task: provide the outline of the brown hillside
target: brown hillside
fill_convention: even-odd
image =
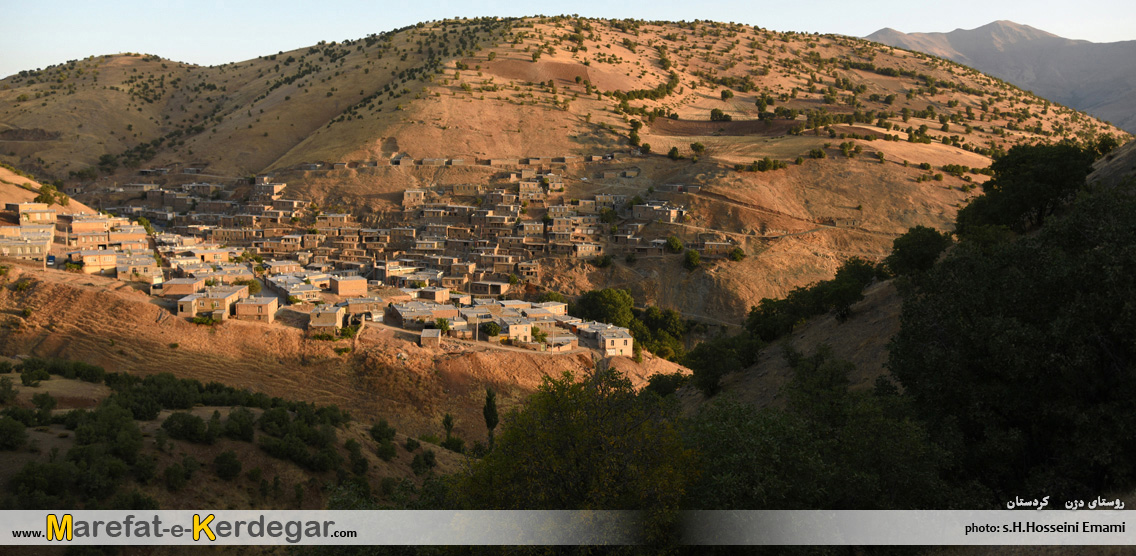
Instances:
[[[791,379],[792,371],[784,356],[784,349],[789,346],[802,353],[811,354],[822,345],[830,347],[834,358],[854,363],[855,369],[849,376],[850,389],[857,390],[872,388],[877,377],[886,373],[885,366],[888,357],[887,344],[900,328],[901,298],[890,281],[872,285],[864,291],[865,299],[853,306],[852,316],[842,324],[832,315],[817,317],[787,336],[776,340],[762,351],[756,364],[741,372],[731,373],[723,378],[721,396],[760,407],[778,406],[784,403],[781,393],[782,387]],[[685,388],[681,392],[684,407],[690,411],[708,401],[694,388]]]
[[[163,422],[173,411],[163,410],[156,419],[137,423],[144,436],[141,454],[155,458],[159,472],[170,465],[183,462],[188,454],[203,466],[194,476],[193,487],[171,492],[160,478],[141,484],[130,480],[119,492],[136,489],[157,501],[162,509],[188,509],[206,507],[222,507],[232,509],[322,509],[327,507],[327,490],[320,484],[335,481],[333,472],[316,473],[300,467],[291,462],[270,457],[254,443],[222,438],[211,446],[170,439],[165,451],[159,450],[154,440]],[[339,445],[351,438],[360,443],[369,471],[363,476],[376,486],[386,477],[421,482],[409,466],[414,456],[403,447],[407,436],[396,433],[396,455],[389,463],[376,456],[376,442],[368,435],[369,423],[354,421],[336,431]],[[73,409],[90,409],[111,394],[105,385],[53,377],[34,387],[24,386],[15,380],[17,396],[12,406],[34,409],[31,397],[36,394],[49,393],[58,403],[53,413],[60,414]],[[0,462],[0,480],[6,484],[27,462],[47,462],[56,448],[61,456],[75,445],[75,434],[60,423],[27,430],[29,443],[38,449],[7,452]],[[218,478],[211,465],[217,455],[230,450],[238,454],[244,474],[230,482]],[[425,443],[421,450],[432,449],[437,455],[437,473],[451,473],[459,470],[466,461],[466,457]],[[270,485],[279,478],[281,488],[262,494],[258,483],[248,477],[247,473],[259,468],[262,476]],[[231,408],[198,406],[188,412],[208,421],[216,410],[226,419]],[[295,486],[300,486],[305,499],[297,504]],[[341,455],[346,461],[348,453],[341,449]]]
[[[588,372],[594,364],[585,354],[546,355],[519,349],[492,349],[453,342],[442,352],[417,347],[416,336],[377,324],[363,330],[349,355],[336,355],[332,349],[349,344],[307,339],[300,328],[233,320],[215,327],[199,326],[175,317],[167,306],[123,282],[100,277],[13,266],[0,293],[0,323],[6,330],[0,337],[0,355],[22,354],[83,360],[116,371],[121,370],[141,374],[171,372],[180,377],[216,382],[282,397],[348,408],[360,423],[385,418],[407,434],[439,434],[441,416],[448,411],[457,417],[456,432],[469,441],[484,440],[486,432],[481,412],[486,386],[497,390],[502,413],[537,388],[544,376]],[[618,362],[637,386],[643,384],[648,374],[681,369],[667,362],[648,358],[641,366],[629,361]],[[32,286],[20,293],[8,284],[29,280]],[[26,319],[19,313],[26,308],[32,311]]]
[[[33,202],[38,195],[38,191],[42,185],[32,179],[17,174],[6,168],[0,167],[0,203],[14,203]],[[70,199],[65,207],[57,204],[52,207],[60,214],[72,214],[93,213],[97,212],[80,202]]]
[[[708,263],[705,269],[687,274],[673,257],[618,264],[609,276],[576,264],[548,284],[574,294],[586,287],[627,284],[646,302],[735,322],[757,301],[828,276],[849,255],[875,259],[886,253],[893,238],[914,224],[948,228],[957,209],[986,177],[972,172],[952,177],[945,165],[979,169],[989,165],[989,154],[1020,144],[1068,139],[1090,142],[1105,134],[1128,137],[1114,127],[956,63],[849,37],[806,35],[717,22],[672,23],[558,17],[491,20],[446,20],[341,43],[330,43],[216,67],[194,67],[139,54],[93,57],[7,78],[0,85],[0,159],[44,175],[82,182],[89,201],[103,198],[106,186],[136,179],[136,167],[163,166],[175,172],[157,183],[174,184],[197,176],[176,176],[178,167],[202,167],[208,180],[271,171],[295,195],[329,209],[352,211],[370,223],[390,223],[403,189],[470,182],[503,188],[502,168],[485,166],[486,159],[628,152],[632,120],[645,122],[638,135],[652,153],[611,164],[557,164],[569,184],[564,200],[605,192],[667,199],[651,188],[668,182],[703,185],[701,193],[670,198],[690,208],[694,220],[678,225],[652,224],[647,237],[678,236],[685,241],[730,237],[750,255],[741,264]],[[415,158],[463,158],[467,166],[390,166],[389,158],[403,155]],[[300,163],[315,162],[375,162],[346,169],[301,171]],[[790,165],[774,172],[748,172],[745,167],[767,157]],[[601,179],[601,170],[638,169],[636,178]],[[853,159],[841,154],[841,143],[862,151]],[[692,143],[702,143],[706,152],[692,163]],[[732,121],[709,121],[716,108]],[[922,130],[929,143],[907,141]],[[759,112],[758,99],[766,99],[766,117]],[[673,148],[680,161],[661,156]]]
[[[1059,137],[1119,131],[962,66],[850,37],[801,35],[715,22],[650,24],[639,22],[554,18],[529,18],[517,20],[447,20],[340,43],[334,42],[214,67],[199,67],[136,54],[94,56],[12,76],[0,82],[0,154],[5,161],[58,178],[96,164],[101,154],[121,155],[132,149],[135,155],[120,159],[120,173],[128,162],[139,165],[206,164],[218,174],[238,176],[308,161],[349,159],[380,154],[382,139],[396,138],[412,156],[515,156],[568,154],[606,146],[586,139],[605,123],[624,134],[626,119],[611,111],[618,102],[606,93],[655,88],[675,72],[681,83],[672,94],[656,100],[631,100],[628,105],[676,112],[682,120],[707,120],[710,109],[721,108],[736,119],[756,120],[755,94],[794,95],[769,107],[826,108],[829,112],[934,107],[942,115],[971,108],[984,117],[974,122],[998,131],[1012,119],[1016,127],[1004,136],[982,131],[966,132],[970,143],[1010,143],[1034,139],[1034,121]],[[934,76],[937,87],[920,78],[884,75],[847,66],[854,61]],[[850,92],[837,87],[834,104],[823,98],[838,77],[866,87],[849,105]],[[718,98],[723,87],[737,92],[728,102]],[[509,134],[525,138],[511,151]],[[892,104],[881,102],[888,93],[898,95]],[[1031,111],[1027,120],[1018,119],[1021,108]],[[942,87],[947,82],[968,88]]]

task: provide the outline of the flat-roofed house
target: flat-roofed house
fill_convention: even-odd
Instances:
[[[82,250],[69,253],[69,258],[72,263],[82,264],[82,272],[88,274],[95,274],[110,271],[115,271],[117,267],[117,252],[106,250]]]
[[[343,326],[346,309],[342,306],[323,305],[314,309],[310,314],[309,326],[309,330],[317,330],[338,332]]]
[[[367,294],[367,282],[366,278],[359,276],[350,276],[344,277],[330,276],[330,288],[333,293],[342,297],[365,297]]]
[[[155,285],[151,290],[151,295],[157,295],[165,297],[175,297],[180,298],[203,291],[205,288],[206,277],[193,277],[191,278],[176,278],[167,280],[161,284]]]
[[[425,347],[441,347],[441,330],[436,328],[428,328],[422,330],[420,337],[420,346]]]
[[[52,209],[38,209],[20,210],[19,215],[19,220],[21,224],[54,224],[56,220],[56,211]]]
[[[515,342],[528,343],[532,341],[532,322],[526,318],[518,317],[499,317],[498,322],[501,328],[501,334],[506,336]]]
[[[403,208],[414,208],[422,205],[425,201],[426,191],[421,189],[410,189],[404,191],[403,195],[402,204]]]
[[[419,299],[431,301],[437,303],[446,303],[450,301],[450,292],[449,288],[439,287],[427,287],[416,290],[416,297]]]
[[[228,262],[230,259],[230,251],[225,249],[195,249],[190,250],[193,256],[203,262],[209,263],[218,262]]]
[[[274,322],[275,314],[279,307],[279,301],[277,297],[273,296],[267,296],[263,297],[251,297],[238,301],[235,305],[235,318],[243,320],[253,320],[268,323]]]
[[[267,261],[263,264],[268,269],[268,273],[273,275],[294,273],[302,271],[302,268],[298,261],[288,260],[284,260],[282,261]]]
[[[355,317],[359,315],[368,314],[372,317],[381,317],[385,310],[386,303],[382,298],[376,297],[359,297],[347,300],[346,305],[346,314],[350,317]]]
[[[505,294],[510,288],[509,282],[491,281],[484,281],[475,281],[470,283],[470,293],[474,295],[491,295],[493,296]]]
[[[178,300],[177,305],[177,316],[191,318],[204,314],[216,320],[227,320],[233,313],[233,307],[240,300],[248,297],[248,286],[220,286],[219,287],[207,288],[204,292],[188,295]]]
[[[605,356],[622,356],[629,357],[633,355],[634,340],[627,329],[617,327],[613,327],[608,329],[599,331],[597,335],[600,347],[604,352]]]

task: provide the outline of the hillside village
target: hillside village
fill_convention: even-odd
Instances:
[[[307,315],[306,327],[316,339],[351,334],[364,322],[381,322],[420,333],[421,345],[438,345],[444,337],[507,343],[520,347],[553,353],[591,347],[604,356],[632,356],[638,351],[628,329],[571,317],[563,301],[530,302],[517,299],[541,281],[542,261],[571,258],[605,266],[612,257],[654,257],[684,249],[650,228],[652,222],[676,223],[687,220],[681,197],[699,192],[699,186],[661,185],[643,192],[653,199],[606,193],[578,200],[565,197],[566,172],[587,173],[586,165],[630,158],[633,154],[488,160],[480,162],[501,171],[501,188],[461,185],[405,191],[397,227],[364,227],[349,213],[321,213],[312,202],[289,197],[287,185],[264,175],[253,179],[250,190],[240,184],[191,183],[164,187],[149,183],[127,184],[107,192],[125,200],[96,214],[58,214],[51,203],[7,203],[0,255],[34,259],[72,272],[105,275],[147,286],[151,295],[167,301],[175,315],[208,326],[231,318],[276,324],[281,311]],[[745,254],[735,242],[715,234],[703,234],[710,239],[684,246],[700,259],[740,258]],[[399,157],[385,163],[393,165],[464,164],[459,160],[431,161]],[[635,172],[600,170],[596,179],[619,179]],[[140,175],[165,175],[169,169],[144,169]],[[324,164],[308,164],[304,171],[323,171]],[[327,172],[347,163],[327,164]]]

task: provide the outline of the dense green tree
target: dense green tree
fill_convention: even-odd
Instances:
[[[893,241],[892,253],[885,259],[885,264],[894,275],[907,276],[918,275],[930,269],[943,251],[952,244],[949,233],[940,233],[932,228],[921,226],[916,226],[903,235]]]
[[[501,330],[499,323],[492,322],[486,322],[481,324],[480,327],[481,332],[487,336],[496,336],[500,334]]]
[[[685,491],[685,483],[692,473],[690,452],[683,446],[675,424],[677,406],[666,404],[657,396],[638,396],[628,379],[616,370],[600,367],[591,375],[577,379],[568,373],[558,378],[547,377],[526,405],[505,417],[495,450],[455,477],[449,490],[455,508],[530,509],[643,509],[652,528],[648,531],[649,540],[659,540],[666,526],[674,517]]]
[[[23,446],[27,438],[26,428],[24,424],[10,417],[0,417],[0,450],[16,450]]]
[[[811,355],[785,350],[792,374],[786,389],[789,406],[783,409],[760,409],[728,402],[716,402],[691,420],[686,432],[687,442],[699,451],[700,482],[690,489],[690,505],[696,508],[717,509],[903,509],[965,507],[974,503],[973,489],[948,485],[941,474],[947,455],[931,441],[925,429],[907,416],[909,411],[896,396],[886,397],[848,391],[850,364],[832,358],[828,349],[823,346]]]
[[[693,249],[689,249],[685,251],[683,265],[688,270],[694,270],[701,266],[701,258],[699,253]]]
[[[155,230],[149,220],[144,217],[139,217],[137,220],[138,224],[144,228],[147,234],[152,235],[156,234]]]
[[[14,387],[13,381],[7,377],[2,377],[0,380],[0,404],[6,405],[14,400],[18,393]]]
[[[892,341],[888,366],[937,440],[959,459],[952,470],[956,478],[978,478],[1000,497],[1020,492],[1046,492],[1063,499],[1127,490],[1136,484],[1136,446],[1130,440],[1130,430],[1136,430],[1136,417],[1127,408],[1136,392],[1136,314],[1131,301],[1136,297],[1136,201],[1126,192],[1103,192],[1081,198],[1066,215],[1048,222],[1040,232],[1014,241],[979,243],[965,239],[928,273],[915,292],[904,300],[900,331]],[[1046,180],[1044,167],[1027,171]],[[1066,176],[1075,181],[1080,170]]]
[[[723,336],[702,342],[684,355],[683,364],[692,370],[692,384],[709,397],[719,393],[721,386],[721,378],[728,373],[739,371],[753,364],[762,347],[762,341],[752,334],[745,333],[732,336]]]
[[[226,450],[214,458],[213,465],[217,476],[223,480],[227,481],[231,481],[240,475],[242,466],[240,459],[235,452],[231,450]]]
[[[449,413],[445,413],[442,420],[442,425],[444,429],[445,435],[447,438],[451,436],[455,423],[454,417]]]
[[[231,410],[225,423],[222,435],[227,437],[248,442],[253,442],[255,431],[255,416],[249,409],[242,407],[236,407]]]
[[[489,449],[492,450],[494,446],[494,432],[499,422],[499,418],[496,400],[496,394],[491,388],[486,388],[486,399],[483,408],[483,416],[488,432],[488,439]]]
[[[629,327],[634,317],[633,311],[634,301],[629,291],[621,289],[605,288],[605,289],[589,291],[580,297],[571,307],[571,313],[575,316],[587,320],[594,320],[624,327]]]
[[[182,440],[197,443],[209,443],[206,423],[201,418],[191,414],[183,412],[174,412],[162,423],[162,427],[169,434],[170,438]]]
[[[1001,225],[1020,230],[1038,227],[1061,206],[1070,201],[1076,192],[1084,187],[1085,178],[1091,170],[1094,153],[1071,144],[1021,145],[1014,147],[990,166],[994,176],[982,185],[985,194],[958,212],[958,233],[963,234],[972,227],[984,225]]]

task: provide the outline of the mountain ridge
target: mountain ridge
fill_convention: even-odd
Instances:
[[[922,52],[961,63],[1003,79],[1046,98],[1092,113],[1129,131],[1136,129],[1136,40],[1102,43],[1065,38],[1033,27],[1004,20],[998,20],[974,29],[958,29],[948,32],[905,33],[891,28],[880,29],[864,38],[896,47]]]

